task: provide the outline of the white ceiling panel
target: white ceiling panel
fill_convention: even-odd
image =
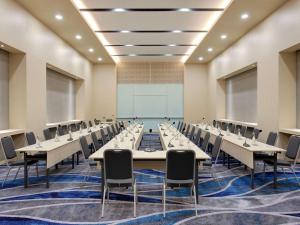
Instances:
[[[95,19],[101,30],[208,30],[211,26],[210,22],[212,18],[216,16],[220,16],[222,12],[160,12],[126,12],[122,13],[110,12],[82,12],[82,14],[91,14]]]
[[[201,8],[199,7],[206,8],[217,8],[219,7],[224,8],[231,1],[229,0],[83,0],[84,4],[86,8]],[[73,1],[77,1],[79,0],[75,0]]]

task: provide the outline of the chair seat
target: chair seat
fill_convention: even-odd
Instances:
[[[24,164],[24,160],[19,160],[11,162],[8,163],[10,167],[11,166],[23,166]],[[27,164],[30,165],[34,164],[38,162],[38,160],[27,160]]]
[[[184,184],[193,184],[194,180],[192,179],[184,180],[180,180],[166,179],[165,182],[167,184],[175,185]]]
[[[280,166],[289,166],[287,167],[291,166],[291,162],[284,160],[278,159],[277,161],[277,165]],[[274,165],[274,160],[268,159],[266,160],[264,160],[264,162],[270,165]]]

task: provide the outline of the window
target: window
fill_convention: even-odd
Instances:
[[[0,130],[8,129],[9,127],[9,68],[8,70],[9,64],[9,53],[5,51],[1,50],[0,51]]]
[[[253,68],[253,69],[243,72],[239,74],[226,79],[226,115],[227,119],[239,121],[250,122],[257,122],[257,68]]]
[[[66,121],[75,119],[75,80],[67,76],[50,69],[47,69],[47,109],[48,121],[49,123],[54,122]]]

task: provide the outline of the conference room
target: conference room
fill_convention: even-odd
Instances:
[[[251,225],[300,224],[299,210],[300,200],[300,168],[299,164],[300,126],[300,0],[67,0],[0,0],[0,224],[52,225],[59,224],[108,224],[125,225],[218,224]]]

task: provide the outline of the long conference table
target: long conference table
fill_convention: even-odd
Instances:
[[[257,141],[253,144],[251,140],[244,137],[239,137],[238,135],[225,131],[221,131],[221,136],[223,134],[221,147],[222,151],[233,157],[238,160],[245,165],[250,168],[251,172],[251,188],[254,188],[254,183],[255,161],[254,154],[263,152],[264,153],[269,153],[273,154],[274,164],[274,168],[273,183],[275,188],[277,185],[277,154],[285,152],[286,150]],[[196,128],[197,132],[197,128],[202,130],[202,134],[208,132],[210,133],[210,142],[213,144],[215,141],[216,137],[220,135],[220,131],[216,128],[202,124],[193,124]],[[245,144],[245,139],[248,146],[244,146]]]
[[[103,156],[104,150],[109,149],[128,149],[132,151],[133,155],[133,165],[134,169],[159,169],[165,170],[166,166],[166,156],[167,150],[174,149],[183,149],[181,150],[191,149],[195,151],[196,155],[195,181],[197,201],[198,203],[198,171],[200,162],[211,158],[208,155],[182,135],[176,139],[178,133],[177,129],[173,127],[169,124],[163,124],[159,125],[159,134],[163,149],[158,151],[147,151],[137,150],[138,146],[139,146],[143,136],[143,132],[144,126],[139,124],[133,124],[128,127],[113,139],[97,151],[90,156],[90,160],[91,159],[101,163],[102,176],[104,173],[103,160]],[[104,190],[104,183],[102,179],[101,189],[102,187],[102,193]]]
[[[70,135],[68,134],[58,137],[58,139],[53,139],[45,141],[40,142],[40,145],[36,144],[17,149],[16,152],[24,153],[24,188],[28,188],[28,170],[27,161],[31,159],[31,155],[38,153],[46,153],[46,187],[49,188],[49,169],[65,159],[72,156],[72,168],[74,168],[74,156],[77,152],[81,151],[81,146],[79,140],[80,136],[86,136],[88,143],[92,143],[91,132],[96,132],[97,137],[100,138],[100,129],[105,129],[110,125],[106,124],[101,124],[90,128],[90,132],[88,132],[88,129],[84,129],[81,131],[72,132],[72,138],[70,141]]]

